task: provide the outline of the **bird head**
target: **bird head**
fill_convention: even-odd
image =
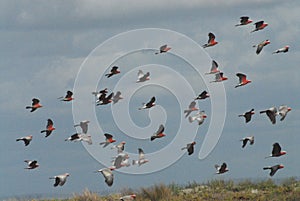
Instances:
[[[280,164],[279,166],[279,170],[280,169],[284,168],[284,165]]]
[[[253,21],[254,20],[248,19],[248,23],[252,23]]]
[[[284,47],[287,49],[289,49],[289,46],[287,45]]]
[[[265,43],[265,45],[270,44],[270,40],[266,40]]]
[[[135,199],[137,197],[135,196],[137,195],[133,194],[130,196]]]
[[[288,107],[287,110],[290,111],[292,110],[291,107]]]
[[[193,143],[192,141],[192,145],[195,145],[196,144],[195,140]]]
[[[65,177],[66,175],[67,177],[71,175],[69,173],[65,173]]]
[[[34,137],[31,135],[28,136],[30,140],[31,139]]]
[[[280,155],[284,155],[288,152],[285,151],[282,151],[281,150]]]
[[[122,146],[123,145],[127,143],[124,141],[121,142]]]

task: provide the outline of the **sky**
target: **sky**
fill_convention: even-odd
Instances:
[[[298,21],[300,3],[296,1],[259,0],[247,1],[232,0],[215,3],[203,0],[181,1],[94,1],[4,1],[0,5],[1,63],[0,85],[1,145],[1,180],[0,197],[60,197],[82,192],[86,188],[97,193],[118,192],[126,188],[136,189],[159,183],[168,183],[186,184],[190,182],[205,182],[215,179],[269,179],[268,172],[261,169],[265,166],[283,163],[285,168],[276,173],[274,180],[299,176],[298,164],[299,140],[299,96],[300,74],[298,63],[300,26]],[[107,187],[101,174],[93,172],[110,165],[111,157],[116,155],[115,150],[100,147],[99,142],[103,141],[105,132],[112,133],[118,142],[126,141],[125,151],[129,153],[131,160],[137,158],[137,148],[143,148],[150,162],[139,167],[122,168],[114,172],[115,181],[112,187]],[[201,110],[205,110],[208,117],[201,126],[187,121],[182,112],[202,90],[207,90],[211,95],[210,99],[196,102]],[[93,145],[63,141],[76,132],[73,125],[84,119],[90,120],[89,131],[93,140]],[[91,93],[106,87],[111,91],[121,91],[124,99],[113,105],[95,107],[95,99]],[[272,125],[265,115],[260,115],[259,111],[284,104],[293,108],[284,121]],[[209,70],[212,59],[216,60],[228,80],[222,83],[210,83],[214,75],[203,75]],[[254,22],[263,20],[269,24],[264,30],[249,34],[254,28],[253,24],[235,28],[239,21],[239,16],[249,16]],[[65,186],[55,188],[48,178],[66,172],[71,174]],[[272,145],[277,141],[288,154],[278,158],[263,159],[271,153]],[[53,119],[56,130],[47,139],[39,132],[45,128],[48,117]],[[32,113],[25,109],[33,97],[39,98],[44,107]],[[166,137],[150,142],[149,138],[158,128],[159,124],[164,124]],[[237,72],[245,73],[252,82],[246,86],[234,88],[238,81]],[[179,148],[194,140],[197,142],[194,155],[189,156]],[[209,32],[213,32],[219,44],[204,50],[200,46],[207,42]],[[228,163],[229,172],[223,175],[215,175],[214,164]],[[150,110],[140,111],[136,109],[156,95],[156,106]],[[26,159],[37,159],[41,167],[29,171],[24,169]],[[256,113],[248,125],[238,115],[254,108]],[[151,74],[150,80],[144,83],[135,83],[140,69]],[[255,135],[255,144],[242,149],[240,138]],[[266,39],[271,41],[258,56],[252,46]],[[75,100],[70,103],[61,102],[57,98],[65,95],[67,90],[73,91]],[[108,79],[104,75],[114,65],[120,66],[121,73]],[[34,135],[31,143],[27,148],[15,139],[27,135]],[[160,45],[168,44],[172,49],[166,54],[154,55]],[[289,53],[273,55],[273,51],[286,45],[290,46]],[[200,149],[207,151],[207,147],[213,148],[201,161],[198,156]]]

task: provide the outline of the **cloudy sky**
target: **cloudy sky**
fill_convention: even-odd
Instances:
[[[1,48],[1,95],[0,99],[1,121],[1,180],[0,197],[16,197],[26,195],[63,196],[82,191],[87,188],[94,192],[118,191],[125,188],[137,188],[158,183],[172,183],[185,184],[192,181],[205,182],[214,179],[241,179],[245,178],[260,179],[268,178],[268,172],[263,171],[261,167],[282,163],[286,167],[275,175],[275,179],[299,176],[298,160],[299,146],[299,96],[300,74],[297,60],[300,28],[298,20],[300,5],[299,1],[255,0],[246,2],[235,0],[213,3],[209,1],[121,1],[53,1],[3,1],[0,6]],[[135,159],[138,146],[142,147],[152,160],[143,166],[125,168],[115,172],[115,182],[112,188],[107,187],[102,176],[92,172],[106,166],[115,152],[97,145],[104,139],[103,132],[113,133],[118,142],[126,140],[126,151],[130,153],[131,159]],[[203,125],[190,124],[182,113],[196,94],[208,89],[212,97],[196,104],[209,115]],[[93,146],[63,141],[76,131],[72,125],[85,118],[91,120],[89,131],[94,141]],[[91,92],[106,87],[111,91],[120,90],[125,98],[115,105],[96,107]],[[261,109],[288,104],[292,109],[285,120],[272,125],[266,116],[258,114]],[[203,160],[198,160],[198,154],[210,129],[222,127],[220,139],[211,153]],[[215,59],[228,79],[225,83],[209,83],[214,77],[201,74],[209,70],[211,59]],[[235,28],[240,16],[248,15],[254,21],[264,20],[270,25],[263,30],[250,34],[254,24]],[[71,175],[64,187],[54,188],[48,177],[67,172]],[[279,142],[288,154],[280,158],[264,159],[271,151],[273,142]],[[160,123],[165,124],[167,136],[151,143],[147,137],[154,133]],[[188,156],[176,148],[194,139],[197,143],[195,154]],[[47,118],[53,119],[56,130],[47,140],[39,131],[45,128]],[[238,71],[244,73],[253,81],[250,85],[235,89],[238,80],[235,75]],[[151,79],[148,83],[140,84],[135,83],[138,69],[151,72]],[[157,106],[149,111],[137,111],[138,107],[155,95],[157,99]],[[39,98],[44,107],[33,113],[25,110],[25,106],[30,104],[33,97]],[[199,46],[207,42],[209,32],[213,32],[219,44],[204,51]],[[36,159],[41,164],[38,169],[31,171],[24,170],[24,159]],[[67,90],[74,90],[74,104],[59,102],[56,98],[64,95]],[[215,176],[214,164],[226,162],[230,171],[224,175]],[[256,113],[248,125],[237,115],[254,108]],[[255,135],[255,144],[242,149],[239,139],[251,135]],[[252,46],[267,39],[272,42],[257,56]],[[154,56],[155,48],[167,43],[172,47],[170,53]],[[114,65],[119,65],[122,73],[109,79],[103,76]],[[28,148],[14,139],[31,134],[34,138]],[[290,51],[285,54],[272,55],[273,51],[286,45],[290,45]],[[167,152],[171,146],[175,158],[171,165],[164,162],[174,159]],[[224,127],[218,123],[214,118],[225,116]],[[162,161],[157,160],[157,154],[161,155]],[[81,103],[88,103],[84,108]]]

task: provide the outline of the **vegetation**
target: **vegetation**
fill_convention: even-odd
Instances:
[[[236,183],[231,180],[213,180],[204,184],[200,184],[193,182],[185,186],[180,186],[175,184],[165,185],[160,183],[148,188],[142,188],[138,190],[128,189],[123,189],[120,194],[114,194],[106,196],[101,196],[86,189],[82,194],[75,194],[70,198],[66,199],[62,199],[59,201],[116,201],[123,195],[131,194],[135,193],[137,196],[136,201],[189,201],[212,200],[226,200],[231,201],[240,200],[252,200],[261,201],[270,200],[274,201],[293,200],[300,200],[300,181],[298,181],[294,178],[284,179],[280,184],[276,184],[270,179],[264,181],[254,182],[246,180]],[[46,200],[49,201],[53,201],[58,199]],[[15,201],[20,199],[11,199]]]

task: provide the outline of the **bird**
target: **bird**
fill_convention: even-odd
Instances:
[[[47,122],[46,130],[42,130],[41,133],[42,133],[46,132],[46,136],[44,137],[48,137],[52,132],[53,131],[56,129],[53,127],[53,121],[50,119],[48,119]]]
[[[241,141],[243,142],[242,147],[243,149],[245,147],[248,141],[249,141],[250,145],[253,145],[254,143],[254,136],[249,136],[251,137],[246,137],[240,140]]]
[[[278,170],[284,168],[284,165],[280,164],[277,165],[264,167],[263,170],[265,170],[270,169],[271,171],[269,175],[272,177]]]
[[[105,133],[104,136],[106,137],[106,141],[105,142],[101,142],[98,144],[103,145],[103,149],[104,148],[110,144],[114,142],[117,142],[115,141],[117,140],[113,139],[113,135],[109,134],[110,133]]]
[[[215,167],[217,171],[216,174],[222,174],[230,170],[227,168],[227,164],[225,162],[220,166],[216,164]]]
[[[117,149],[117,153],[119,154],[123,152],[125,147],[126,142],[124,141],[123,141],[117,145],[112,146],[111,149],[115,149],[116,148]]]
[[[113,166],[117,169],[122,168],[120,167],[125,167],[126,165],[126,167],[130,166],[129,160],[127,159],[129,159],[129,155],[126,153],[119,153],[115,158],[113,161]]]
[[[256,52],[257,55],[262,51],[263,47],[269,44],[270,44],[270,39],[269,41],[268,39],[263,41],[257,45],[253,45],[253,47],[257,47]]]
[[[128,201],[135,200],[136,196],[135,194],[130,194],[132,195],[126,195],[119,198],[121,201]]]
[[[194,101],[192,101],[189,106],[189,109],[184,110],[185,118],[189,116],[191,112],[199,110],[199,108],[196,108],[196,102]]]
[[[32,140],[33,136],[32,135],[28,135],[30,136],[27,136],[16,139],[16,141],[22,141],[20,140],[24,141],[25,146],[28,146]]]
[[[199,94],[194,100],[203,100],[210,97],[210,94],[206,91],[205,90]]]
[[[248,16],[243,16],[241,17],[240,18],[240,24],[236,24],[235,26],[240,26],[249,24],[253,22],[254,21],[250,20]]]
[[[152,141],[156,139],[157,138],[161,138],[165,136],[167,136],[162,132],[164,132],[164,128],[165,129],[163,125],[162,124],[158,127],[160,128],[151,136],[150,140]]]
[[[261,30],[268,26],[268,23],[266,23],[263,21],[259,21],[255,23],[254,22],[255,28],[255,29],[251,31],[251,33],[257,31]]]
[[[26,106],[26,109],[31,109],[30,113],[31,112],[33,112],[39,108],[44,107],[40,104],[40,100],[36,98],[33,98],[32,101],[32,106]]]
[[[94,94],[97,99],[96,102],[97,103],[103,100],[106,96],[106,95],[108,92],[107,88],[106,88],[102,90],[101,90],[98,92],[92,92],[93,96]]]
[[[145,155],[143,150],[140,148],[138,148],[139,157],[138,160],[134,160],[132,161],[132,165],[136,165],[138,164],[140,166],[150,161],[147,159],[145,159]]]
[[[276,122],[277,108],[276,107],[272,107],[268,109],[263,111],[260,111],[260,114],[265,113],[266,113],[272,123],[273,124],[277,123]]]
[[[264,158],[275,157],[279,157],[286,154],[288,152],[284,151],[283,150],[282,152],[281,147],[278,142],[277,142],[273,144],[273,147],[271,155],[270,155]]]
[[[161,46],[159,50],[159,52],[155,52],[155,54],[164,53],[165,53],[171,49],[171,47],[168,47],[167,44],[162,46]]]
[[[38,167],[39,167],[39,165],[36,160],[24,160],[24,162],[26,162],[28,166],[25,168],[23,169],[34,169]]]
[[[246,84],[251,83],[251,80],[248,80],[246,75],[241,73],[238,73],[235,75],[239,77],[239,84],[235,86],[235,88],[246,85]]]
[[[88,130],[88,123],[90,123],[90,121],[88,120],[84,120],[79,123],[80,124],[75,124],[74,127],[76,127],[80,126],[82,130],[82,133],[86,134]]]
[[[214,80],[210,82],[221,82],[227,80],[228,78],[223,76],[223,72],[219,72],[215,74],[215,80]]]
[[[110,72],[110,73],[105,74],[105,77],[106,75],[108,79],[109,78],[112,76],[120,73],[120,70],[117,69],[120,67],[116,66],[113,66]]]
[[[284,47],[276,50],[271,54],[285,53],[289,51],[289,46],[287,45]]]
[[[202,47],[205,48],[213,46],[219,43],[216,41],[215,40],[215,35],[214,34],[210,32],[208,35],[209,39],[206,45],[205,43]]]
[[[246,112],[243,114],[238,115],[238,117],[245,117],[245,123],[247,123],[251,121],[252,114],[253,116],[255,113],[254,109],[249,110],[251,111]]]
[[[210,71],[211,72],[205,73],[206,75],[210,74],[214,74],[220,72],[220,70],[218,68],[218,63],[214,60],[212,60],[212,65]]]
[[[138,78],[136,82],[139,83],[140,82],[144,82],[148,80],[150,80],[150,72],[148,72],[144,74],[142,70],[139,70],[138,73]]]
[[[72,135],[68,138],[64,140],[67,141],[74,141],[74,142],[78,141],[82,141],[87,142],[90,146],[92,143],[91,135],[84,133],[76,133]]]
[[[118,101],[124,98],[121,96],[121,93],[122,92],[118,91],[116,93],[112,98],[113,104],[118,103],[116,102],[120,102]]]
[[[75,99],[71,96],[73,96],[73,92],[69,91],[67,91],[67,93],[65,97],[61,97],[57,98],[62,100],[60,101],[67,101],[68,102],[73,100]]]
[[[112,171],[116,168],[114,167],[107,167],[109,168],[105,168],[97,170],[96,172],[101,172],[103,176],[105,178],[105,182],[110,188],[113,184],[114,176]]]
[[[65,174],[58,175],[48,178],[51,179],[55,179],[55,182],[53,186],[56,187],[59,185],[62,186],[64,185],[67,179],[67,177],[71,176],[70,175],[69,173],[65,173]]]
[[[111,103],[113,100],[112,99],[114,95],[113,91],[111,94],[107,96],[105,95],[102,97],[101,95],[98,100],[99,100],[97,104],[96,103],[97,107],[99,105],[105,105]]]
[[[195,140],[194,142],[187,144],[186,147],[181,148],[181,150],[183,150],[187,149],[188,153],[188,155],[190,155],[194,153],[194,145],[196,144]]]
[[[143,103],[143,105],[140,109],[139,107],[139,110],[145,109],[148,109],[154,106],[155,106],[156,97],[155,99],[154,95],[148,103]]]
[[[283,121],[285,118],[288,112],[291,111],[291,107],[289,107],[286,105],[280,105],[278,111],[279,109],[278,113],[281,117],[280,121]]]
[[[195,121],[196,120],[198,121],[198,125],[204,124],[203,123],[204,121],[207,116],[205,113],[205,111],[201,111],[199,112],[194,116],[192,117],[191,115],[189,118],[189,122],[191,123]]]

